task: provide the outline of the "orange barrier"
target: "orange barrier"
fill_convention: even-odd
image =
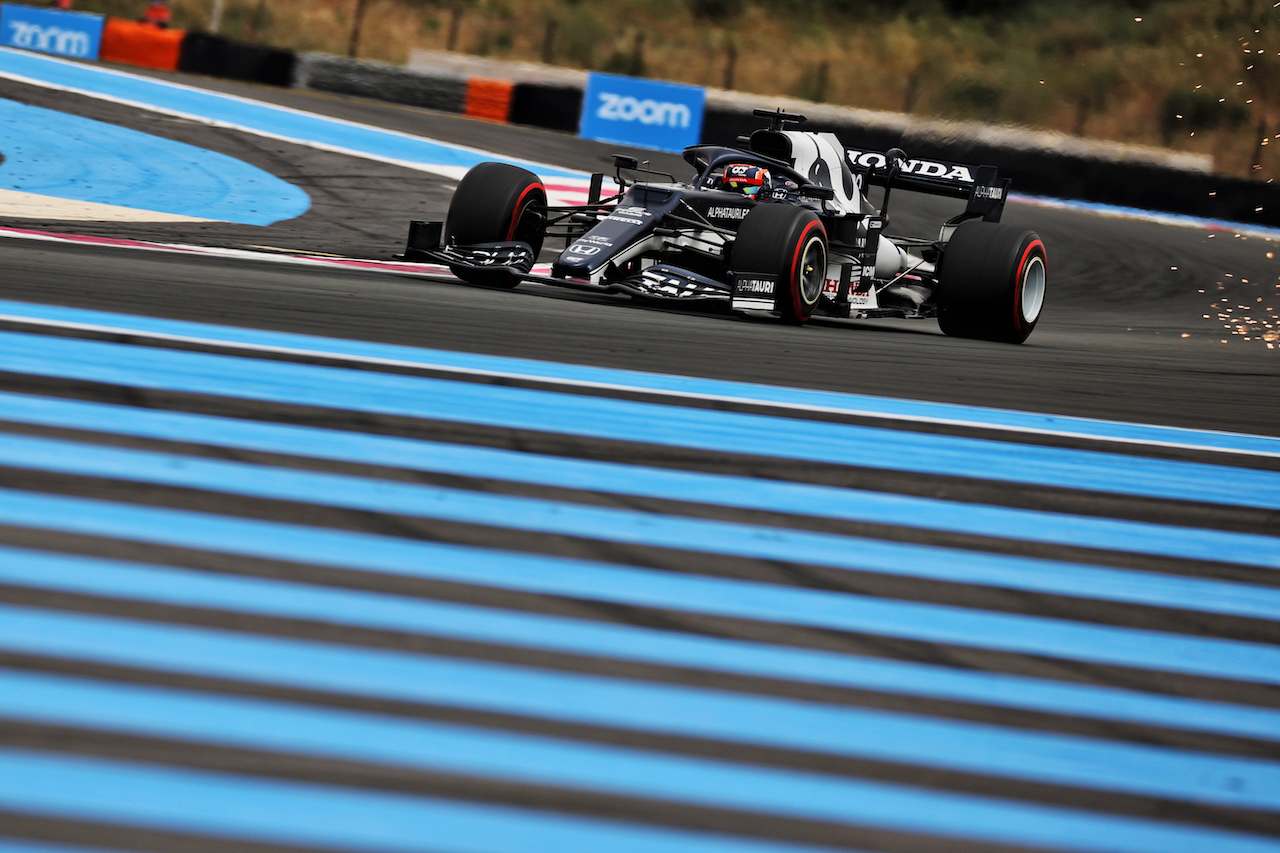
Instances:
[[[513,81],[472,77],[468,79],[465,99],[464,114],[468,116],[501,122],[508,122],[514,87]]]
[[[181,44],[186,32],[182,30],[165,29],[124,19],[108,17],[105,23],[101,37],[100,60],[163,70],[177,70],[180,54]]]

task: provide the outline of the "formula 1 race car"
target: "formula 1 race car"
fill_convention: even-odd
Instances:
[[[615,156],[617,193],[602,198],[603,174],[593,175],[587,205],[549,208],[545,188],[534,173],[504,163],[481,163],[468,172],[457,187],[444,222],[412,222],[404,259],[443,264],[466,283],[510,288],[526,281],[661,300],[721,300],[733,311],[767,312],[798,325],[815,314],[845,318],[936,318],[944,334],[1021,344],[1036,326],[1046,293],[1046,249],[1036,233],[999,223],[1010,184],[994,167],[908,159],[900,149],[880,152],[847,149],[834,134],[794,130],[805,117],[756,109],[771,125],[739,138],[735,146],[697,145],[686,148],[683,157],[697,172],[688,184],[642,167],[634,157]],[[968,200],[965,211],[943,223],[936,238],[883,235],[891,189],[898,188]],[[547,275],[531,272],[548,237],[566,242]],[[884,187],[879,209],[870,204],[863,190],[872,185]]]

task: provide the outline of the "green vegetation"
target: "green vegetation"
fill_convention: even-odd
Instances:
[[[367,0],[359,53],[363,57],[403,64],[413,47],[441,49],[667,79],[769,95],[786,95],[871,109],[1023,125],[1078,135],[1212,154],[1220,172],[1266,178],[1280,176],[1280,102],[1280,8],[1268,0]],[[221,31],[230,37],[305,50],[345,54],[357,0],[227,0]],[[207,29],[214,0],[172,0],[176,25]],[[77,0],[77,8],[132,16],[141,11],[145,0]]]

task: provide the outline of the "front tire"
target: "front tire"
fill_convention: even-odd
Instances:
[[[473,167],[462,179],[454,193],[446,219],[445,238],[447,245],[469,245],[485,243],[521,241],[531,245],[535,259],[542,246],[545,233],[547,199],[545,187],[537,176],[527,170],[506,163],[486,162]],[[469,283],[498,287],[515,287],[521,279],[506,272],[485,271],[451,266],[452,274]]]
[[[782,204],[764,203],[753,208],[744,219],[738,231],[731,255],[733,270],[737,275],[754,274],[776,277],[775,305],[784,321],[799,325],[809,319],[822,296],[827,268],[827,235],[818,215],[809,209]]]
[[[1047,282],[1047,262],[1044,244],[1035,232],[997,223],[969,222],[959,226],[945,247],[939,273],[937,296],[939,326],[945,335],[1009,343],[1023,343],[1034,329],[1042,312]]]

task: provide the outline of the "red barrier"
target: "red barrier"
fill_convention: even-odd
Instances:
[[[102,33],[99,60],[162,70],[177,70],[182,40],[186,32],[182,30],[165,29],[120,18],[107,18]]]
[[[508,121],[514,85],[511,81],[472,77],[467,82],[464,115],[500,122]]]

